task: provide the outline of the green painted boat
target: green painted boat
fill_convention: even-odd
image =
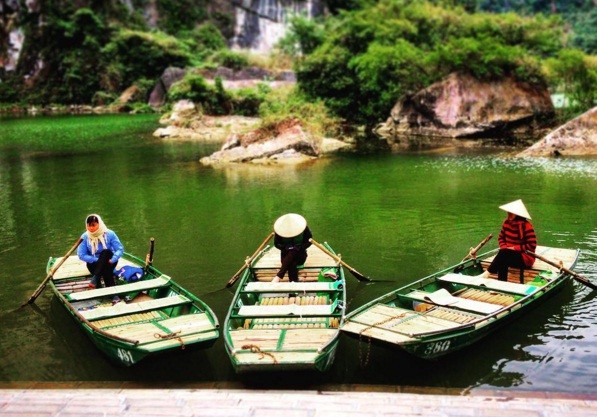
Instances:
[[[315,245],[309,246],[307,260],[303,268],[299,270],[299,282],[289,282],[287,277],[276,283],[271,282],[280,267],[280,252],[276,247],[262,245],[266,247],[257,251],[240,276],[239,284],[224,322],[224,339],[227,352],[236,372],[303,370],[326,371],[332,366],[340,336],[339,326],[344,322],[346,299],[344,269],[331,257]],[[335,254],[329,245],[323,244],[330,253]]]
[[[88,285],[91,277],[84,263],[75,256],[69,256],[54,274],[50,282],[50,287],[63,305],[94,343],[109,359],[126,366],[134,365],[146,357],[166,352],[193,347],[209,347],[219,338],[219,326],[217,318],[213,312],[206,304],[151,265],[148,265],[142,279],[136,282],[128,283],[119,282],[113,287],[90,289]],[[144,261],[126,252],[117,264],[117,270],[125,265],[145,267]],[[47,265],[47,272],[64,258],[51,256]],[[113,305],[111,300],[117,295],[122,301]]]
[[[571,275],[537,258],[532,269],[519,270],[510,268],[508,281],[498,281],[496,274],[484,279],[477,276],[487,267],[497,252],[497,248],[474,259],[467,260],[393,291],[374,300],[349,313],[341,330],[363,342],[373,342],[402,349],[418,357],[429,359],[443,356],[472,344],[546,299],[562,288]],[[562,261],[562,266],[570,270],[576,263],[580,251],[576,250],[537,246],[536,253],[546,258]]]

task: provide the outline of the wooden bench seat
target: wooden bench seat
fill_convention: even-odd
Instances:
[[[313,292],[336,291],[339,289],[339,285],[341,285],[341,281],[334,282],[280,282],[276,283],[258,282],[249,282],[243,289],[244,292],[271,292],[273,293],[278,292],[294,292],[298,293],[303,292]]]
[[[54,274],[52,278],[54,282],[62,280],[86,276],[90,276],[91,274],[87,268],[86,263],[82,261],[75,255],[68,257],[58,270]],[[116,266],[116,270],[126,265],[139,267],[140,266],[124,258],[120,258]],[[55,259],[55,265],[59,263],[62,259],[62,256]]]
[[[454,296],[444,289],[440,289],[432,293],[421,291],[413,291],[405,295],[415,300],[430,303],[441,306],[455,308],[485,314],[490,314],[500,310],[502,306],[490,303],[466,299]]]
[[[259,317],[282,316],[290,315],[303,316],[325,316],[333,314],[334,310],[336,309],[337,303],[330,305],[299,305],[295,304],[281,305],[268,305],[264,306],[248,305],[242,306],[239,310],[238,315],[248,317]]]
[[[67,299],[74,301],[79,301],[121,294],[129,292],[140,291],[167,286],[169,283],[171,278],[167,276],[163,275],[157,278],[148,280],[144,280],[133,283],[114,286],[78,292],[67,295]]]
[[[475,287],[492,289],[493,290],[506,292],[521,295],[528,295],[534,293],[538,288],[531,285],[521,284],[512,282],[502,281],[474,276],[463,275],[461,274],[450,273],[438,278],[442,281],[466,285]]]
[[[80,311],[80,313],[86,320],[95,320],[102,319],[147,311],[154,310],[181,305],[190,302],[188,298],[182,295],[177,295],[153,300],[136,303],[131,303],[127,304],[122,302],[110,307],[100,307],[90,310]]]

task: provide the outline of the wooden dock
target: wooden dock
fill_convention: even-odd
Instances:
[[[136,382],[124,383],[96,383],[69,384],[32,383],[18,384],[0,384],[0,416],[6,417],[42,416],[47,417],[82,416],[88,417],[105,416],[142,417],[158,416],[179,417],[202,416],[253,417],[367,417],[390,416],[413,417],[500,417],[505,416],[528,417],[597,417],[597,394],[583,395],[513,391],[475,391],[466,394],[459,390],[433,389],[384,386],[339,386],[306,391],[233,389],[218,387],[218,383],[188,384],[183,387],[158,387]]]

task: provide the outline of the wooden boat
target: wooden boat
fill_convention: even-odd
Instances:
[[[112,287],[90,289],[88,285],[91,277],[84,262],[80,261],[77,256],[70,256],[54,274],[50,284],[53,291],[64,306],[100,350],[111,359],[126,366],[134,365],[147,356],[188,347],[207,347],[212,345],[219,336],[219,326],[217,318],[211,309],[202,301],[152,266],[148,266],[141,280],[130,283],[121,283]],[[117,270],[125,265],[144,267],[144,262],[126,252],[117,265]],[[47,271],[64,258],[49,258]],[[112,299],[117,295],[122,301],[113,306]]]
[[[280,268],[280,252],[277,248],[268,246],[256,254],[242,273],[238,287],[226,317],[224,325],[225,346],[234,368],[237,372],[256,371],[313,370],[326,371],[333,363],[340,333],[339,327],[344,321],[346,299],[344,270],[336,261],[322,250],[313,245],[308,248],[308,256],[304,267],[299,270],[299,282],[289,282],[287,277],[277,283],[270,282]],[[325,243],[325,248],[334,253],[330,246]]]
[[[487,267],[497,252],[497,248],[478,257],[448,268],[393,291],[366,304],[347,315],[342,330],[348,334],[363,340],[399,347],[416,356],[428,359],[442,356],[474,343],[494,330],[550,296],[560,289],[571,276],[538,259],[531,269],[521,271],[510,268],[508,281],[498,281],[496,274],[486,278],[477,277],[482,271],[481,267]],[[580,251],[538,246],[535,252],[547,258],[561,260],[564,267],[572,268],[575,264]]]

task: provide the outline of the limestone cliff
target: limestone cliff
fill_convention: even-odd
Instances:
[[[233,47],[261,52],[269,51],[285,33],[289,19],[294,15],[303,15],[310,18],[323,15],[325,11],[324,0],[233,0],[236,21],[235,34],[231,42]]]

